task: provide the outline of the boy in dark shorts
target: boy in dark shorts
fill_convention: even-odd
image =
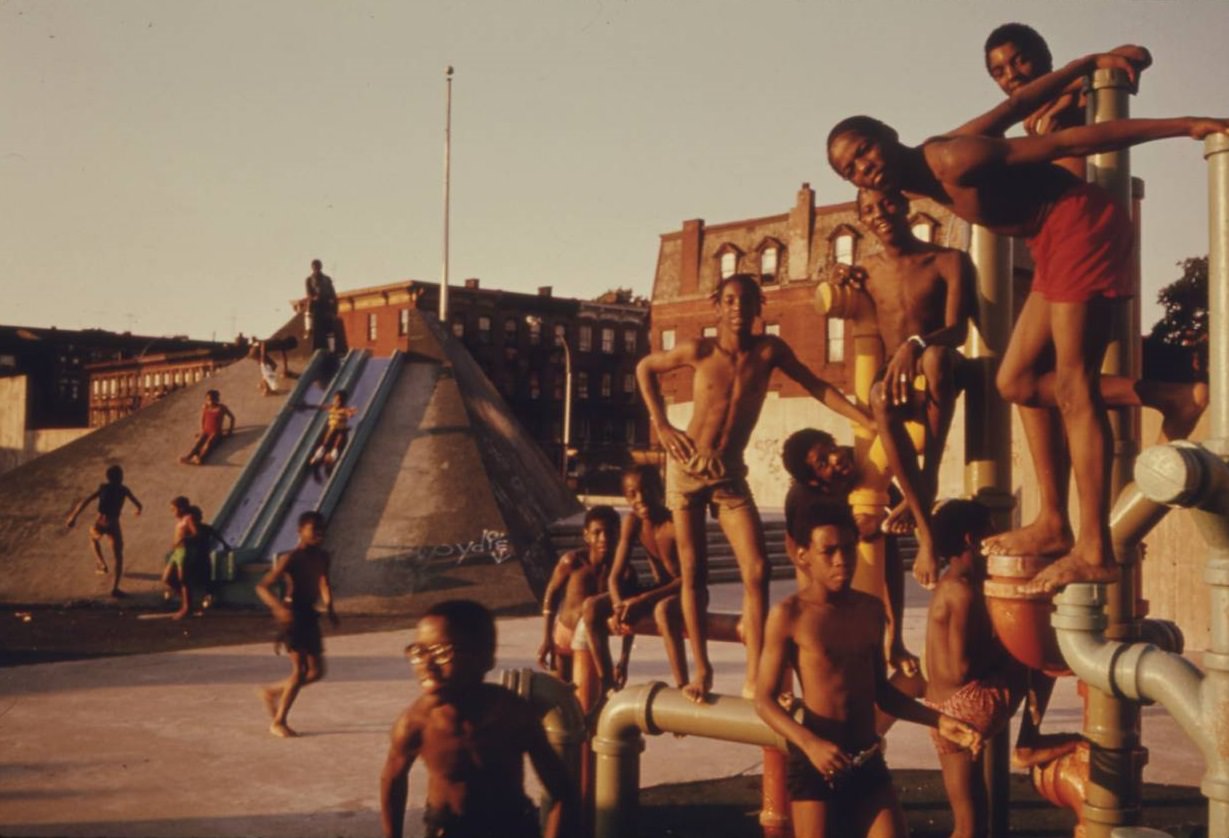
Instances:
[[[275,648],[284,645],[291,660],[291,673],[285,681],[261,689],[262,700],[272,719],[270,733],[285,738],[298,735],[287,723],[287,716],[301,688],[322,679],[324,672],[323,646],[316,603],[322,602],[332,626],[338,625],[329,578],[330,555],[320,547],[325,537],[325,520],[319,512],[308,511],[301,514],[298,523],[299,543],[293,550],[280,556],[272,570],[255,586],[256,593],[272,612],[280,628]],[[282,580],[289,582],[291,602],[289,608],[272,589]]]
[[[1029,237],[1036,267],[1032,286],[999,367],[996,384],[1004,399],[1028,406],[1045,406],[1048,392],[1058,401],[1080,500],[1080,528],[1072,548],[1032,580],[1028,591],[1052,591],[1069,583],[1111,581],[1117,577],[1108,525],[1109,427],[1098,379],[1114,312],[1131,295],[1132,226],[1128,214],[1105,191],[1053,163],[1060,159],[1126,148],[1143,142],[1179,136],[1201,139],[1229,128],[1229,121],[1203,118],[1128,119],[1066,129],[1042,136],[1009,138],[955,133],[930,139],[915,148],[903,145],[893,129],[869,117],[851,117],[834,126],[828,137],[828,160],[836,172],[860,188],[914,192],[932,198],[964,220],[985,226],[996,234]],[[1120,66],[1135,74],[1129,58],[1108,54],[1098,57],[1098,66]]]
[[[979,545],[993,532],[989,510],[973,500],[952,500],[941,505],[933,516],[936,555],[948,565],[934,590],[927,616],[926,660],[929,679],[924,700],[926,704],[973,727],[985,740],[994,736],[1007,725],[1031,686],[1030,710],[1023,717],[1014,758],[1018,765],[1045,763],[1073,749],[1081,738],[1076,734],[1039,735],[1038,726],[1053,687],[1053,678],[1027,670],[1004,650],[994,634],[983,592],[987,566]],[[932,732],[954,818],[953,836],[985,835],[987,816],[981,756]]]
[[[544,636],[537,655],[538,663],[565,681],[571,681],[572,645],[577,631],[584,629],[582,617],[586,600],[591,597],[607,594],[611,565],[617,543],[619,527],[619,516],[612,507],[602,505],[589,509],[584,516],[583,533],[585,548],[568,552],[558,560],[548,584],[543,598]],[[632,577],[622,580],[623,585],[634,584],[634,571],[628,567]],[[621,663],[625,670],[627,662],[625,658]]]
[[[647,465],[636,465],[624,471],[622,479],[623,494],[632,511],[624,516],[610,574],[611,579],[627,579],[631,564],[631,554],[637,543],[644,550],[654,579],[653,585],[643,590],[629,589],[627,585],[610,585],[608,597],[592,597],[586,600],[583,617],[596,672],[605,690],[624,687],[627,677],[627,663],[633,638],[630,633],[633,625],[646,614],[652,613],[664,643],[676,686],[683,687],[687,682],[687,667],[683,645],[681,613],[678,596],[680,588],[678,555],[671,514],[664,504],[664,491],[657,468]],[[623,636],[623,655],[618,665],[612,664],[608,641],[612,630]]]
[[[763,656],[756,683],[755,706],[760,717],[791,744],[786,776],[791,798],[791,822],[796,838],[863,835],[903,836],[907,833],[903,812],[891,781],[876,728],[875,707],[897,718],[934,727],[945,737],[978,752],[982,738],[968,726],[906,697],[887,681],[883,650],[885,615],[880,599],[851,589],[858,532],[848,504],[813,503],[794,518],[795,564],[804,572],[805,586],[773,607],[767,621]],[[805,716],[800,724],[778,702],[779,686],[789,666],[799,680]]]
[[[402,713],[393,726],[390,746],[381,776],[381,819],[384,838],[402,838],[404,826],[409,770],[420,757],[429,773],[424,813],[425,835],[429,838],[549,838],[576,835],[577,814],[576,793],[531,704],[501,686],[483,682],[483,676],[495,666],[496,629],[492,614],[482,605],[465,599],[440,602],[428,609],[416,627],[416,642],[406,647],[406,655],[422,687],[422,695]],[[553,802],[540,829],[537,810],[524,793],[524,759],[526,755]]]
[[[76,505],[66,520],[66,526],[71,529],[82,511],[94,499],[98,500],[98,514],[90,530],[91,549],[96,561],[96,573],[106,575],[109,571],[102,552],[101,539],[109,539],[114,559],[115,574],[110,596],[119,597],[124,595],[119,586],[123,572],[123,538],[120,520],[122,509],[126,500],[131,500],[135,508],[134,515],[139,516],[143,508],[141,503],[123,482],[123,468],[118,465],[111,465],[105,470],[106,482],[99,485],[98,489]]]
[[[636,376],[656,434],[667,453],[666,503],[673,513],[681,567],[681,605],[695,661],[695,674],[683,691],[696,703],[704,702],[712,687],[713,671],[708,655],[704,613],[707,607],[707,552],[705,512],[710,504],[718,509],[718,522],[734,551],[743,585],[742,615],[747,657],[743,694],[752,694],[763,635],[769,583],[763,525],[746,480],[745,451],[766,397],[773,372],[778,370],[804,387],[812,397],[848,420],[873,428],[871,419],[836,388],[813,373],[778,336],[752,333],[764,301],[758,282],[751,274],[736,274],[720,280],[711,297],[718,313],[717,336],[681,342],[672,349],[653,352],[638,362]],[[692,416],[685,432],[670,424],[658,380],[662,376],[683,366],[694,369]]]
[[[212,389],[207,392],[201,416],[200,434],[189,453],[180,458],[180,463],[201,465],[221,437],[233,434],[235,425],[235,416],[226,405],[220,402],[220,394],[218,390]],[[229,426],[223,431],[224,420],[229,420]]]

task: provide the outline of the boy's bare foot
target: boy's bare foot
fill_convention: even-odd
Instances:
[[[1074,750],[1083,739],[1079,734],[1070,733],[1038,735],[1031,746],[1017,745],[1012,754],[1012,766],[1019,768],[1027,768],[1048,763]]]
[[[273,687],[266,687],[258,689],[258,693],[269,716],[272,719],[276,717],[277,708],[281,698],[282,689]]]
[[[881,531],[885,534],[898,536],[911,534],[915,530],[916,526],[913,515],[906,502],[903,501],[890,511],[880,526]]]
[[[913,563],[912,574],[916,581],[924,588],[928,590],[933,590],[938,580],[938,567],[933,554],[933,547],[919,544],[918,549]]]
[[[1162,408],[1163,419],[1160,432],[1160,441],[1165,442],[1188,438],[1208,405],[1209,397],[1208,383],[1197,382],[1189,386],[1189,390],[1182,390],[1184,397]]]
[[[1118,568],[1111,563],[1095,564],[1086,561],[1074,552],[1072,552],[1048,566],[1019,589],[1025,593],[1052,593],[1069,584],[1076,583],[1089,583],[1112,582],[1119,578]]]
[[[181,456],[178,461],[182,464],[190,464],[190,460],[188,456]]]
[[[109,574],[109,569],[105,563],[96,564],[95,574],[100,575],[105,575]]]
[[[284,723],[275,723],[270,726],[269,731],[275,736],[282,738],[292,738],[298,736],[297,732]]]
[[[124,598],[128,595],[126,593],[117,587],[110,590],[110,596],[113,598]]]
[[[982,541],[982,548],[986,555],[1029,556],[1044,556],[1061,555],[1071,550],[1074,544],[1074,539],[1069,529],[1062,526],[1056,527],[1037,520],[1026,526],[988,537]]]
[[[690,700],[698,704],[706,703],[711,692],[713,676],[711,670],[697,666],[695,675],[690,683],[682,688],[684,695]]]
[[[920,659],[904,646],[903,642],[892,644],[888,657],[888,662],[891,667],[908,678],[912,678],[920,674]]]

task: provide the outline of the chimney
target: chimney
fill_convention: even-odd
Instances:
[[[464,288],[469,289],[479,289],[480,283],[479,278],[468,278],[464,280]]]
[[[539,296],[544,297],[551,297],[553,290],[552,286],[539,286],[537,292]]]
[[[814,228],[815,213],[814,208],[815,194],[809,183],[804,182],[798,191],[795,205],[789,215],[787,248],[788,280],[805,280],[809,274],[809,261]]]
[[[701,218],[683,222],[679,287],[680,296],[698,293],[700,289],[700,258],[703,236],[704,222]]]

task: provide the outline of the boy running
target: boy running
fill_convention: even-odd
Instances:
[[[401,714],[392,729],[390,746],[381,776],[381,819],[384,838],[402,838],[404,827],[409,772],[415,760],[421,758],[429,775],[424,812],[425,835],[429,838],[496,836],[503,838],[554,838],[576,834],[577,813],[576,794],[531,705],[502,686],[482,682],[495,663],[496,629],[491,612],[476,602],[455,599],[433,605],[416,625],[417,640],[406,648],[406,655],[422,687],[422,695]],[[537,810],[524,793],[524,759],[527,755],[553,804],[540,831]]]
[[[255,587],[257,595],[271,610],[279,626],[279,634],[275,647],[285,646],[291,662],[291,673],[285,681],[261,689],[262,700],[272,719],[270,733],[285,738],[298,735],[287,723],[287,717],[300,689],[321,679],[324,674],[323,646],[316,603],[322,601],[332,626],[338,625],[329,578],[330,554],[321,548],[325,535],[325,520],[319,512],[307,511],[300,515],[298,523],[299,543],[293,550],[280,556],[275,565]],[[283,579],[290,584],[290,608],[272,589]]]
[[[110,596],[118,598],[124,596],[120,583],[123,573],[123,538],[120,520],[122,509],[126,500],[131,500],[135,508],[134,515],[140,516],[143,506],[130,489],[123,484],[123,468],[118,465],[110,465],[105,472],[106,482],[99,485],[97,490],[77,504],[67,518],[66,525],[69,529],[75,527],[78,516],[91,501],[98,499],[97,516],[89,532],[92,551],[96,562],[96,574],[106,575],[109,571],[102,552],[101,540],[106,537],[110,542],[114,560],[115,574]]]
[[[1000,395],[1018,405],[1045,406],[1045,392],[1055,393],[1072,457],[1080,503],[1080,534],[1069,551],[1031,581],[1030,590],[1051,591],[1073,582],[1111,581],[1117,577],[1108,528],[1109,429],[1098,381],[1114,310],[1130,294],[1132,225],[1127,214],[1102,188],[1083,182],[1052,161],[1119,149],[1153,140],[1186,135],[1198,140],[1229,127],[1225,120],[1198,118],[1120,120],[1062,130],[1045,136],[1013,138],[955,134],[933,138],[916,147],[903,146],[894,130],[870,117],[851,117],[834,126],[828,137],[828,160],[837,173],[861,188],[910,191],[930,197],[964,219],[1003,235],[1028,236],[1036,267],[1032,287],[997,373]],[[1105,66],[1115,62],[1134,73],[1131,63],[1121,56],[1105,55]]]
[[[774,606],[767,620],[762,663],[757,675],[755,703],[759,716],[791,744],[786,776],[791,800],[791,822],[796,838],[820,838],[827,835],[905,836],[907,830],[876,731],[875,707],[895,717],[936,728],[943,737],[978,752],[982,737],[968,726],[906,697],[888,682],[883,654],[885,615],[881,600],[850,588],[856,556],[857,529],[848,504],[819,504],[810,505],[794,520],[793,537],[798,546],[791,557],[807,580],[800,590]],[[800,724],[778,702],[779,684],[789,668],[800,682],[805,716]]]
[[[838,390],[808,369],[778,336],[751,333],[763,303],[760,287],[750,274],[737,274],[720,280],[712,296],[718,315],[717,337],[683,341],[672,349],[653,352],[638,363],[636,376],[654,428],[667,453],[666,502],[673,515],[681,568],[681,601],[684,620],[695,660],[695,675],[683,691],[695,702],[703,702],[712,689],[713,671],[708,655],[704,615],[707,605],[707,555],[705,511],[709,503],[719,508],[718,520],[735,553],[744,588],[742,614],[747,654],[744,695],[753,692],[762,642],[769,582],[763,526],[746,481],[744,453],[764,402],[773,370],[780,370],[827,407],[854,422],[873,428],[872,420]],[[681,366],[694,369],[692,416],[685,433],[669,424],[658,378]]]

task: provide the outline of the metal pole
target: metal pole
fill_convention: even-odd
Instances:
[[[563,477],[566,483],[568,454],[571,440],[571,425],[573,378],[571,353],[566,337],[560,337],[560,342],[564,350],[565,372],[564,410],[562,436],[563,443],[562,468]]]
[[[978,225],[971,230],[969,252],[976,269],[977,325],[970,332],[965,351],[974,371],[965,401],[965,493],[991,508],[997,530],[1010,528],[1013,505],[1011,462],[1011,408],[995,391],[996,369],[1011,331],[1013,314],[1012,273],[1012,242],[1010,238],[998,236]],[[986,790],[988,830],[991,836],[1006,836],[1009,828],[1010,729],[1006,729],[991,739],[983,757],[983,783]]]
[[[451,65],[446,68],[446,112],[444,154],[443,210],[443,260],[439,302],[439,321],[446,329],[448,321],[449,242],[450,204],[450,157],[451,135],[451,87],[454,70]]]

